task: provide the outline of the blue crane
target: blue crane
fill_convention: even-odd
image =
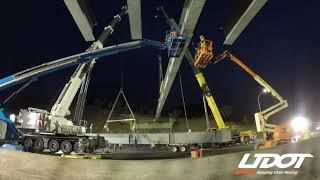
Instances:
[[[181,51],[182,46],[174,42],[167,42],[170,41],[176,41],[177,38],[171,38],[168,36],[165,41],[167,43],[163,43],[147,39],[137,40],[130,42],[110,46],[97,50],[84,52],[63,58],[39,65],[0,79],[0,91],[5,89],[22,83],[28,81],[33,81],[33,80],[50,73],[83,63],[88,62],[93,60],[91,59],[96,59],[118,53],[140,48],[147,46],[156,47],[156,48],[165,49],[169,51],[169,56],[179,56]],[[0,142],[18,142],[22,138],[22,134],[17,130],[14,124],[7,115],[3,107],[0,107]],[[176,52],[172,52],[172,48],[176,50]],[[181,42],[181,37],[178,41]],[[172,47],[172,43],[175,47]]]

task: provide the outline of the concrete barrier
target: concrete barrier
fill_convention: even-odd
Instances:
[[[0,150],[0,179],[8,180],[13,179],[33,180],[34,179],[63,179],[74,180],[101,179],[132,180],[137,179],[141,180],[170,179],[203,179],[207,180],[252,179],[269,179],[267,180],[279,179],[283,180],[290,179],[297,179],[320,180],[320,138],[315,138],[294,144],[282,145],[275,148],[262,150],[228,154],[224,155],[210,156],[197,159],[186,158],[182,159],[150,160],[97,160],[75,159],[64,159],[60,157],[12,151],[4,150]],[[249,153],[252,155],[255,153],[276,153],[281,155],[287,153],[309,153],[313,155],[313,158],[306,158],[300,169],[285,169],[291,171],[297,171],[298,175],[235,175],[231,172],[238,169],[238,165],[240,161],[245,153]]]

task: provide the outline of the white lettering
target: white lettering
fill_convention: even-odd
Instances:
[[[310,154],[298,154],[299,156],[299,158],[295,166],[293,167],[296,168],[300,168],[305,158],[310,157],[315,157]]]
[[[259,157],[258,156],[262,158],[260,159],[263,159],[261,164],[260,167],[261,168],[270,168],[276,165],[277,165],[278,161],[276,160],[280,158],[281,157],[277,154],[256,154],[255,157]],[[268,164],[268,163],[271,157],[272,159],[273,157],[273,162],[272,162]]]
[[[254,163],[250,165],[251,164],[246,164],[247,161],[250,155],[250,153],[246,153],[243,157],[238,166],[240,168],[257,168],[258,164],[259,164],[262,157],[256,157],[256,159]]]
[[[260,154],[258,153],[254,155],[255,159],[255,160],[252,164],[248,164],[247,162],[250,156],[250,153],[245,153],[243,157],[238,166],[240,168],[247,168],[251,169],[256,168],[262,168],[266,169],[267,168],[271,168],[275,166],[282,169],[291,167],[291,166],[295,165],[294,168],[300,168],[305,158],[310,157],[315,157],[310,154],[284,154],[280,156],[281,155],[271,153],[269,154]],[[286,159],[288,159],[288,162],[284,163],[282,162]],[[259,163],[261,165],[258,167]]]
[[[286,168],[290,167],[294,164],[295,164],[297,160],[297,156],[293,156],[293,154],[285,154],[281,156],[277,163],[277,167],[282,168]],[[287,158],[290,158],[290,161],[288,163],[284,164],[283,165],[282,161]]]

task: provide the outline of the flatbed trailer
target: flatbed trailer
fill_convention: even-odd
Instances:
[[[143,146],[155,148],[158,147],[162,147],[175,152],[179,151],[184,152],[204,146],[208,147],[226,145],[233,144],[237,143],[237,140],[233,139],[232,131],[229,129],[225,129],[221,130],[212,131],[190,132],[180,132],[158,133],[104,133],[100,134],[92,133],[85,134],[90,137],[93,136],[100,136],[105,139],[108,146],[119,147],[134,146],[138,146],[143,147]]]

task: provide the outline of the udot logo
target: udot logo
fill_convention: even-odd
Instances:
[[[258,174],[271,175],[275,174],[290,175],[297,175],[299,171],[281,170],[287,168],[292,168],[296,169],[300,168],[306,158],[310,158],[315,156],[308,154],[303,154],[299,153],[293,154],[285,154],[281,155],[268,153],[262,154],[256,154],[250,159],[255,161],[251,162],[253,161],[248,162],[250,155],[249,153],[245,153],[243,157],[239,164],[238,163],[239,170],[235,170],[234,169],[233,174],[243,175],[254,174]],[[267,170],[268,168],[272,168],[275,167],[280,168],[280,170]],[[260,169],[265,169],[263,170],[258,170]]]
[[[266,169],[267,168],[271,168],[275,166],[282,169],[287,168],[294,166],[293,168],[300,168],[304,160],[309,157],[315,157],[310,154],[285,154],[281,155],[275,154],[255,154],[254,157],[256,158],[253,164],[247,164],[248,158],[249,160],[250,154],[246,153],[243,157],[238,166],[240,168],[262,168]],[[282,162],[286,159],[288,159],[288,161],[284,162]]]

